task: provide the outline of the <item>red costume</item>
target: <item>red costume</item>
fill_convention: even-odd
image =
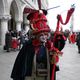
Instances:
[[[62,55],[62,52],[61,52],[56,48],[53,46],[53,41],[52,43],[49,39],[48,41],[48,34],[50,31],[50,29],[46,22],[47,22],[47,20],[44,14],[43,13],[39,13],[39,11],[35,12],[34,12],[28,15],[28,19],[29,19],[31,24],[32,34],[36,37],[26,42],[23,46],[19,53],[15,62],[11,76],[14,80],[16,79],[17,80],[24,80],[24,78],[28,77],[27,78],[26,80],[31,80],[29,79],[33,76],[34,78],[36,80],[55,80],[54,76],[55,77],[56,68],[56,64],[59,60],[59,55]],[[42,38],[42,42],[41,40]],[[32,75],[36,75],[34,76]],[[41,35],[42,34],[44,35]]]
[[[13,49],[17,49],[18,47],[18,40],[15,38],[13,38],[12,41],[12,47]]]
[[[76,41],[76,37],[75,33],[72,33],[70,36],[70,41],[74,44]]]
[[[34,35],[38,34],[42,32],[45,33],[43,32],[48,32],[46,33],[50,32],[50,29],[46,22],[47,22],[47,20],[44,14],[43,13],[39,13],[38,11],[36,12],[34,12],[28,15],[28,19],[29,19],[31,24],[32,32]],[[62,55],[62,51],[61,53],[57,48],[54,47],[53,42],[52,43],[49,39],[46,44],[46,47],[49,49],[47,50],[53,54],[49,54],[50,56],[50,65],[51,63],[50,67],[51,65],[50,69],[51,67],[51,71],[50,74],[51,72],[50,76],[50,80],[54,80],[55,74],[56,63],[59,61],[59,55]],[[39,49],[38,48],[38,45],[41,43],[37,40],[33,40],[33,45],[37,46],[35,48],[36,53]]]

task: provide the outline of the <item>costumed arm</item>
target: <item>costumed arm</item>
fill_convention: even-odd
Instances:
[[[59,51],[59,49],[54,47],[53,42],[52,43],[49,39],[49,42],[48,40],[46,45],[48,49],[51,53],[50,55],[54,55],[54,53],[57,53],[55,54],[59,56],[60,54],[62,57],[63,52]]]
[[[54,80],[55,73],[56,65],[56,64],[59,60],[59,55],[60,55],[64,54],[56,48],[54,46],[52,41],[51,43],[50,39],[47,43],[47,45],[46,45],[48,49],[50,52],[49,56],[50,54],[50,59],[51,71],[51,75],[50,80]]]

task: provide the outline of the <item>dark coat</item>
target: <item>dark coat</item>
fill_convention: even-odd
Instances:
[[[76,41],[76,45],[79,46],[80,46],[80,32],[77,36]]]
[[[18,78],[18,79],[22,77],[29,76],[31,76],[32,70],[32,64],[35,51],[34,50],[34,46],[33,46],[31,41],[27,41],[29,42],[26,42],[20,51],[15,61],[13,69],[11,74],[11,78],[15,79]]]
[[[10,33],[6,33],[5,38],[5,45],[7,49],[10,48],[11,48],[11,43],[12,37]]]
[[[65,40],[66,41],[63,36],[65,35],[56,35],[55,40],[56,38],[54,45],[54,46],[60,50],[60,51],[64,48],[65,44]]]

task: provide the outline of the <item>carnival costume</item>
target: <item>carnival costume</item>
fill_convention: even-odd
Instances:
[[[59,55],[62,55],[62,52],[61,52],[56,48],[53,46],[53,42],[50,41],[52,40],[47,40],[47,42],[45,42],[45,45],[40,42],[39,39],[30,39],[30,40],[26,42],[20,51],[15,61],[11,76],[12,79],[13,77],[13,80],[35,80],[33,79],[38,80],[55,80],[54,77],[55,77],[56,65],[56,64],[59,60]],[[43,13],[39,13],[39,11],[35,11],[37,12],[34,12],[28,15],[28,19],[29,19],[32,31],[32,33],[35,37],[41,33],[47,33],[47,35],[50,31],[50,29],[48,25],[47,24],[47,20],[44,14]],[[51,66],[52,68],[50,71]]]

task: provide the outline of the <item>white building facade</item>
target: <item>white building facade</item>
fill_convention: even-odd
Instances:
[[[22,23],[24,22],[26,29],[25,27],[26,31],[28,26],[27,22],[27,18],[26,17],[28,13],[25,13],[24,15],[24,9],[27,8],[29,9],[30,7],[30,9],[39,10],[39,6],[38,1],[41,1],[41,9],[42,9],[46,10],[48,7],[48,0],[0,0],[0,45],[5,45],[5,34],[8,30],[12,29],[10,30],[14,30],[21,31],[22,27]]]

